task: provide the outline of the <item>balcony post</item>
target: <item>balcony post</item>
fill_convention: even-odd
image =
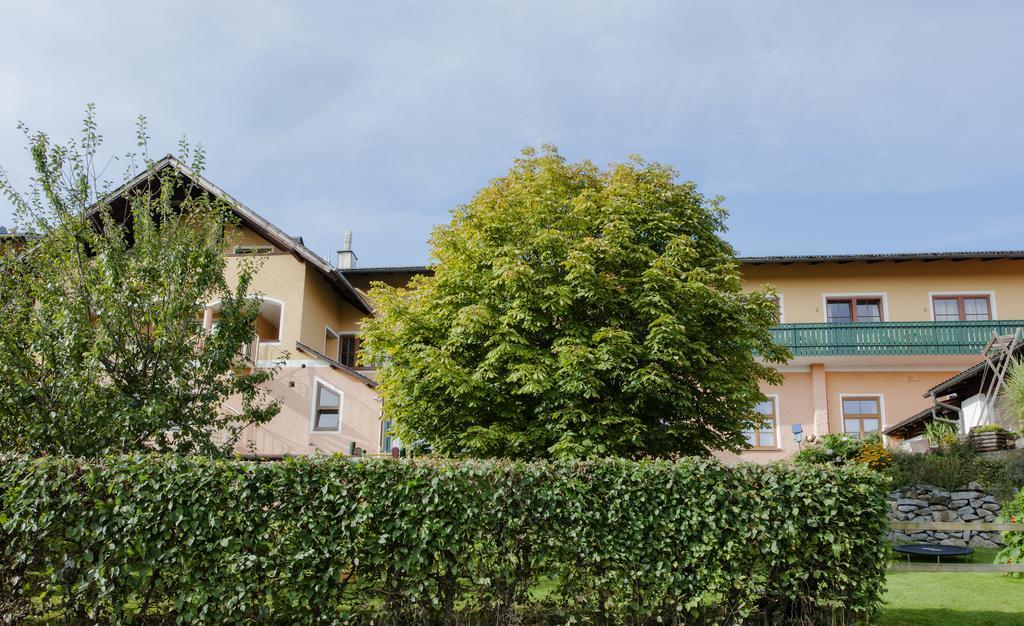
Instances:
[[[816,439],[830,432],[829,425],[829,417],[827,391],[825,371],[825,365],[821,363],[815,363],[810,366],[811,375],[813,408],[814,412],[813,421],[813,433]]]

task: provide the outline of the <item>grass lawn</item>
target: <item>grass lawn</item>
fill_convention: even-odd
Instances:
[[[1024,580],[1010,578],[998,573],[928,573],[907,572],[889,574],[887,578],[887,593],[879,624],[890,626],[901,625],[1008,626],[1024,626]],[[997,551],[978,548],[973,556],[976,563],[990,563]]]

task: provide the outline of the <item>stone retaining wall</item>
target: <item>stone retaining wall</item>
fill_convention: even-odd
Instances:
[[[928,485],[914,485],[889,493],[889,499],[891,508],[890,519],[902,521],[933,522],[994,522],[1001,508],[995,496],[983,490],[979,484],[973,482],[953,490],[946,490]],[[996,532],[961,531],[957,532],[921,531],[908,534],[903,531],[890,531],[890,540],[901,543],[914,542],[962,546],[998,548],[1003,546],[1001,534]]]

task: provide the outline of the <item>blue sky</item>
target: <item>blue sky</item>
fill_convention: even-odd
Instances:
[[[729,238],[743,255],[1024,248],[1024,127],[1023,2],[876,2],[333,2],[22,2],[0,1],[0,162],[16,182],[29,176],[18,120],[65,139],[77,132],[85,102],[95,101],[110,154],[133,148],[134,116],[143,112],[150,119],[153,153],[170,152],[183,133],[207,146],[209,178],[239,199],[329,258],[350,227],[361,266],[425,262],[429,229],[509,165],[523,146],[555,143],[567,157],[605,164],[635,153],[672,164],[709,194],[722,194],[731,212]],[[10,224],[10,208],[0,201],[0,223]]]

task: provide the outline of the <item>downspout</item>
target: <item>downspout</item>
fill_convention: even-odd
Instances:
[[[941,422],[957,425],[958,434],[965,434],[965,422],[962,408],[942,402],[932,391],[931,398],[934,404],[932,408],[932,416],[934,420]],[[935,406],[954,412],[958,415],[958,420],[950,420],[945,418],[939,417],[936,410]],[[955,393],[948,396],[943,397],[948,399],[954,397]]]

